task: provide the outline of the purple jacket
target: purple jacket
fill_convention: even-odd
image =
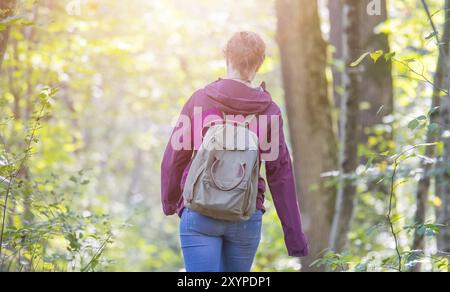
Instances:
[[[265,88],[264,82],[257,90],[237,81],[226,79],[219,79],[194,93],[184,106],[181,114],[194,121],[194,107],[201,107],[203,120],[208,114],[220,112],[232,115],[247,115],[251,114],[273,116],[279,117],[279,155],[275,161],[266,161],[266,177],[273,199],[274,204],[283,227],[286,246],[290,256],[300,257],[308,255],[307,240],[303,232],[293,173],[292,163],[284,135],[280,108],[273,102],[269,92]],[[180,216],[184,207],[183,202],[182,192],[189,169],[193,150],[175,150],[170,142],[166,148],[161,167],[161,195],[163,210],[166,215],[172,215],[176,213]],[[266,184],[264,178],[260,174],[258,187],[257,208],[264,211],[264,194],[266,190]],[[173,131],[179,130],[180,124]]]

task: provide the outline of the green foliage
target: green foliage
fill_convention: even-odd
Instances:
[[[384,60],[387,62],[391,60],[395,55],[395,52],[391,52],[385,53],[381,50],[378,50],[374,52],[367,52],[363,54],[356,60],[350,64],[350,67],[356,67],[360,65],[366,58],[366,57],[370,56],[374,63],[378,62],[378,60],[382,57],[384,57]]]
[[[311,266],[317,267],[321,267],[324,266],[328,268],[332,271],[345,271],[349,269],[350,259],[351,261],[351,256],[348,254],[339,254],[332,251],[326,251],[324,255],[323,256],[312,263]],[[363,269],[362,266],[358,266],[359,270]]]
[[[41,121],[49,115],[50,101],[57,94],[57,90],[53,88],[43,88],[38,95],[36,102],[38,106],[29,123],[28,131],[24,136],[19,153],[11,152],[4,142],[1,151],[4,164],[0,170],[0,176],[4,178],[0,186],[2,205],[2,218],[0,260],[0,271],[65,271],[69,270],[92,271],[99,265],[101,257],[107,244],[111,243],[111,237],[108,217],[93,215],[87,211],[82,215],[70,209],[76,206],[65,193],[76,193],[74,189],[78,188],[78,181],[72,179],[73,184],[65,185],[59,176],[53,175],[41,181],[30,179],[28,164],[33,154],[34,145],[40,142],[38,133],[41,128]],[[8,122],[1,126],[8,126]]]
[[[10,27],[10,38],[0,77],[0,207],[4,221],[0,257],[0,271],[178,271],[183,269],[178,237],[178,217],[165,218],[161,211],[159,193],[161,156],[169,135],[171,122],[192,92],[225,73],[221,49],[232,32],[244,29],[254,30],[262,34],[267,42],[267,59],[256,82],[265,80],[274,98],[282,104],[283,91],[276,39],[273,1],[248,0],[231,5],[225,0],[200,0],[195,2],[174,0],[166,1],[83,1],[79,15],[70,15],[66,10],[66,1],[44,1],[22,0],[19,15],[0,21],[0,31]],[[427,246],[434,247],[436,237],[448,227],[436,223],[435,213],[431,212],[426,223],[414,223],[415,192],[421,163],[424,159],[435,165],[435,160],[425,156],[425,147],[434,146],[440,154],[444,151],[441,143],[410,148],[425,142],[426,131],[438,132],[445,129],[430,119],[440,108],[428,111],[438,50],[426,18],[415,1],[389,1],[391,19],[377,27],[377,31],[389,34],[391,51],[366,52],[351,67],[363,66],[365,62],[392,64],[396,110],[373,128],[364,130],[368,137],[368,144],[357,146],[362,165],[350,177],[358,192],[347,251],[339,253],[325,251],[314,264],[332,271],[395,271],[400,264],[405,271],[419,262],[429,271],[449,271],[448,255],[440,254],[432,248],[422,251],[410,251],[410,244],[414,233],[426,236]],[[281,225],[269,196],[266,207],[261,245],[254,263],[253,271],[296,271],[302,266],[297,259],[287,257]],[[442,1],[429,0],[436,23],[443,23]],[[389,191],[392,185],[395,191],[390,221],[386,217],[389,207]],[[390,224],[399,238],[400,260],[395,251]],[[439,193],[431,193],[429,207],[439,207]],[[448,172],[450,166],[434,167],[430,175]],[[380,117],[386,107],[381,106],[376,114]],[[337,183],[333,176],[327,184]],[[397,168],[393,181],[394,164]]]

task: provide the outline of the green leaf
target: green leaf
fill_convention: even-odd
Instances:
[[[52,97],[57,94],[59,89],[57,88],[51,88],[49,94],[50,97]]]
[[[417,235],[420,235],[418,236],[423,237],[425,234],[426,230],[426,226],[422,225],[419,227],[418,227],[416,231]]]
[[[373,60],[375,64],[379,59],[381,57],[382,57],[384,52],[382,50],[378,50],[378,51],[371,53],[370,56]]]
[[[419,121],[423,121],[427,120],[427,117],[422,115],[423,116],[420,116],[416,119]]]
[[[388,61],[392,60],[393,56],[394,58],[396,54],[396,52],[389,52],[390,53],[386,53],[384,56],[386,62],[390,62]]]
[[[22,17],[18,16],[12,16],[0,21],[0,31],[6,30],[8,27],[12,25],[17,23],[23,19]]]
[[[419,121],[416,119],[412,120],[410,123],[409,121],[408,127],[410,130],[414,130],[418,128],[419,124]]]
[[[399,221],[403,218],[400,214],[397,213],[395,214],[391,217],[391,222],[394,223],[398,222]]]
[[[10,164],[6,164],[8,165],[0,165],[0,174],[9,174],[14,171],[13,166]]]
[[[367,52],[365,53],[357,59],[357,60],[350,64],[350,67],[356,67],[361,64],[364,59],[368,56],[371,55],[371,52]]]
[[[45,92],[40,92],[38,96],[41,101],[43,101],[47,100],[48,96],[49,95]]]
[[[68,250],[71,251],[76,251],[80,250],[81,246],[81,245],[78,240],[76,234],[72,233],[67,233],[65,237],[69,242]]]
[[[87,185],[91,182],[89,180],[85,180],[80,184],[83,185]]]

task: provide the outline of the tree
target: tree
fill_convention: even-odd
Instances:
[[[0,3],[0,22],[4,20],[13,15],[16,5],[16,0],[2,0]],[[3,29],[0,25],[0,69],[1,69],[9,37],[10,28],[8,27],[3,27]]]
[[[355,171],[358,164],[358,155],[357,151],[358,143],[359,126],[360,72],[349,65],[361,55],[360,48],[360,43],[359,28],[361,12],[361,2],[358,0],[346,0],[344,3],[344,33],[345,41],[343,44],[343,55],[345,63],[344,82],[343,82],[345,91],[341,98],[341,107],[340,134],[341,138],[340,165],[340,181],[336,201],[336,208],[331,231],[330,240],[330,245],[332,249],[341,250],[345,245],[352,215],[356,191],[356,187],[351,180],[347,179]]]
[[[328,3],[329,14],[330,28],[330,34],[329,36],[330,42],[334,49],[333,56],[333,64],[332,68],[333,78],[333,95],[336,105],[340,105],[343,92],[344,88],[343,79],[343,61],[344,37],[344,17],[343,0],[329,0]]]
[[[437,195],[440,196],[442,203],[437,212],[438,223],[443,224],[448,224],[450,221],[450,160],[450,138],[448,134],[450,130],[450,97],[448,94],[441,97],[440,122],[444,130],[442,133],[442,137],[444,145],[444,152],[438,165],[442,172],[436,179],[437,184],[436,189]],[[442,48],[446,54],[445,56],[447,68],[446,70],[447,74],[446,84],[443,87],[450,93],[450,0],[446,0],[445,11],[446,11],[445,22],[445,27],[443,37],[441,42],[445,44]],[[446,227],[437,238],[438,250],[449,253],[450,251],[450,229]],[[448,133],[445,135],[445,130]]]
[[[437,209],[438,223],[442,224],[447,226],[437,238],[438,249],[443,252],[450,253],[450,229],[448,225],[450,221],[450,138],[448,134],[450,130],[450,99],[448,95],[441,97],[441,105],[440,116],[441,124],[444,130],[442,133],[442,137],[444,145],[444,152],[438,165],[442,173],[437,179],[437,193],[440,197],[442,202],[441,206]],[[449,49],[450,35],[450,20],[450,1],[446,0],[446,8],[447,14],[445,19],[447,19],[445,27],[446,32],[444,34],[443,42],[445,42],[445,49],[447,52],[447,64],[450,63],[449,57],[450,55]],[[447,83],[445,87],[450,92],[450,83],[447,78]]]
[[[310,255],[303,262],[303,270],[312,270],[309,266],[313,259],[322,251],[327,248],[332,216],[334,193],[334,188],[328,186],[321,178],[321,173],[336,169],[336,142],[331,113],[332,106],[327,93],[328,85],[326,75],[327,45],[323,39],[320,24],[317,2],[308,0],[291,1],[287,0],[278,0],[276,4],[278,23],[277,40],[280,48],[283,80],[287,110],[294,160],[294,167],[298,184],[298,192],[301,196],[304,225],[306,233],[312,243]]]
[[[362,77],[360,81],[360,95],[362,106],[360,116],[361,129],[359,143],[367,144],[368,132],[373,126],[381,123],[383,117],[392,114],[393,106],[392,62],[373,62],[367,59],[361,67],[360,65]],[[381,10],[379,15],[368,15],[367,8],[372,0],[363,0],[359,2],[360,21],[358,25],[358,30],[360,41],[360,55],[364,52],[374,52],[380,50],[384,52],[390,52],[388,36],[385,32],[377,32],[376,28],[388,19],[387,7],[386,0],[381,0]],[[334,63],[333,69],[334,93],[336,104],[340,104],[341,97],[344,90],[343,85],[343,69],[341,65],[344,61],[344,47],[345,43],[344,24],[344,0],[329,0],[330,22],[330,41],[335,50],[333,55]],[[382,107],[382,111],[378,111]]]
[[[362,109],[361,107],[360,122],[362,127],[360,133],[360,143],[367,144],[368,140],[368,134],[373,127],[383,123],[383,118],[392,114],[393,110],[393,91],[392,68],[392,62],[380,59],[379,61],[375,62],[368,60],[364,63],[361,82],[359,90],[361,99]],[[384,52],[390,52],[389,38],[386,33],[376,31],[377,27],[388,19],[388,14],[386,0],[381,0],[381,13],[378,15],[367,15],[367,8],[372,0],[360,1],[362,6],[360,10],[360,32],[361,51],[366,52],[373,52],[381,50]],[[378,144],[372,150],[378,153],[388,150]],[[384,141],[392,141],[392,132],[384,133]]]
[[[432,125],[439,125],[439,112],[443,113],[444,122],[446,117],[444,115],[448,114],[448,92],[442,99],[445,103],[441,103],[441,98],[443,91],[448,90],[449,86],[449,38],[450,34],[449,9],[449,1],[446,0],[445,20],[444,31],[442,40],[433,19],[426,1],[422,0],[423,5],[429,19],[439,51],[438,62],[435,75],[430,114],[430,125],[427,132],[426,143],[435,143],[439,141],[439,132]],[[416,193],[416,201],[415,224],[419,225],[425,224],[427,212],[427,206],[431,182],[432,173],[431,173],[433,165],[422,159],[421,167],[423,170],[423,174],[419,180]],[[445,205],[438,211],[438,220],[445,220],[444,225],[448,223],[448,204],[446,191],[448,190],[447,183],[448,173],[447,170],[440,178],[443,180],[437,185],[442,187]],[[424,235],[415,231],[412,250],[418,250],[423,251],[425,247]],[[436,147],[427,147],[425,151],[425,156],[431,158],[436,157]],[[439,244],[441,248],[443,243],[445,243],[448,236],[448,230],[440,237]],[[420,271],[421,267],[420,262],[411,269],[415,271]],[[437,110],[443,105],[445,109]],[[444,249],[449,247],[447,245]]]
[[[353,61],[347,56],[350,50],[354,51],[355,55],[360,55],[364,52],[373,52],[381,50],[385,52],[390,52],[388,37],[385,33],[379,33],[375,31],[376,27],[387,20],[387,8],[385,0],[381,1],[380,14],[368,15],[367,9],[372,1],[368,0],[359,1],[352,4],[358,9],[354,17],[358,24],[350,26],[351,32],[343,26],[350,20],[345,12],[348,5],[344,0],[329,0],[330,16],[330,40],[335,49],[334,56],[335,63],[333,67],[334,93],[336,103],[341,105],[341,124],[340,128],[341,140],[341,157],[346,153],[352,156],[350,165],[350,156],[346,158],[348,171],[352,171],[357,164],[358,159],[355,149],[358,142],[362,145],[367,145],[369,135],[377,124],[383,123],[383,117],[393,114],[393,102],[392,62],[373,62],[367,59],[360,68],[361,78],[350,87],[358,86],[354,88],[357,92],[359,102],[354,104],[353,111],[359,110],[358,122],[360,126],[357,133],[346,133],[345,128],[348,121],[345,113],[353,115],[347,111],[347,103],[342,100],[348,93],[345,88],[350,85],[343,84],[348,79],[341,64],[348,64]],[[354,198],[356,189],[349,185],[345,186],[342,182],[338,189],[338,198],[341,198],[336,206],[337,211],[334,222],[335,227],[330,238],[330,245],[340,252],[346,244],[355,202]],[[386,151],[386,142],[392,140],[392,132],[384,133],[383,145],[375,145],[371,151],[378,153]],[[358,37],[356,47],[350,47],[347,39],[348,33]],[[382,184],[374,184],[369,188],[376,192],[384,192]],[[339,159],[344,162],[344,156]]]
[[[434,79],[434,86],[431,109],[432,113],[430,119],[431,125],[439,125],[443,131],[436,131],[435,127],[430,126],[427,135],[427,142],[432,143],[438,141],[442,138],[444,146],[442,156],[438,158],[436,184],[436,196],[440,197],[442,202],[437,209],[437,223],[447,226],[450,221],[450,171],[449,167],[450,163],[450,138],[443,133],[450,130],[450,96],[449,98],[450,83],[450,0],[446,0],[444,8],[445,14],[444,26],[442,36],[439,34],[430,14],[430,11],[425,1],[422,2],[431,23],[439,50],[439,55],[438,62]],[[429,174],[432,165],[423,163],[424,175],[419,182],[416,196],[417,202],[417,206],[415,222],[419,224],[424,223],[426,216],[426,209],[430,184],[430,178]],[[450,232],[449,228],[443,228],[442,233],[437,236],[438,251],[450,252]],[[422,250],[425,245],[423,237],[416,233],[414,237],[413,248]],[[433,157],[436,155],[436,149],[430,146],[424,156]],[[420,270],[420,265],[416,265],[415,270]],[[443,91],[448,91],[445,95]]]

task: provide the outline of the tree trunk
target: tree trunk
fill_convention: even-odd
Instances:
[[[302,263],[303,269],[307,271],[315,270],[310,265],[328,245],[335,189],[326,185],[321,178],[322,173],[336,169],[336,141],[334,132],[331,111],[332,107],[327,91],[328,85],[326,77],[326,50],[327,46],[322,36],[317,2],[309,0],[290,1],[286,0],[277,0],[276,6],[278,20],[278,29],[277,38],[281,53],[282,71],[290,133],[290,139],[293,147],[294,167],[298,184],[298,192],[301,196],[304,226],[310,242],[310,256],[304,259]]]
[[[362,78],[360,84],[360,90],[361,103],[366,103],[368,107],[363,107],[360,116],[360,121],[362,128],[360,132],[360,143],[367,144],[368,138],[367,132],[376,125],[383,123],[383,118],[392,114],[393,110],[393,92],[392,63],[381,59],[375,63],[371,60],[364,62]],[[361,52],[382,50],[384,52],[390,52],[388,36],[384,33],[375,33],[376,27],[388,19],[386,0],[381,0],[381,14],[368,16],[366,8],[372,0],[362,0],[360,28]],[[376,145],[372,151],[379,153],[389,150]],[[385,133],[384,142],[392,140],[392,133]]]
[[[443,40],[446,43],[440,49],[437,67],[434,79],[434,86],[431,109],[433,110],[441,105],[442,88],[449,88],[448,83],[447,85],[449,73],[448,69],[449,47],[449,42],[448,44],[450,29],[449,31],[448,11],[449,7],[447,7],[445,27],[442,40],[439,40],[438,34],[436,37],[440,47]],[[427,204],[431,181],[431,175],[432,165],[423,160],[420,167],[423,169],[423,174],[418,183],[416,195],[416,203],[415,224],[425,224],[427,212]],[[418,250],[423,251],[425,248],[425,244],[424,237],[415,232],[414,235],[412,250]],[[439,133],[431,128],[429,128],[426,139],[426,143],[434,143],[439,141]],[[436,146],[427,147],[425,151],[425,157],[434,158],[436,154]],[[430,117],[430,123],[439,123],[439,111],[434,111]],[[421,270],[421,264],[417,263],[411,270],[417,272]],[[443,209],[447,209],[449,207],[445,205]],[[445,5],[448,6],[448,0],[447,0]],[[424,9],[428,9],[426,5]],[[433,29],[435,25],[432,23]],[[444,99],[448,99],[447,95]],[[431,17],[429,13],[430,20],[431,22]],[[440,111],[445,113],[445,110]]]
[[[333,78],[333,84],[334,88],[333,92],[335,104],[340,106],[341,102],[342,95],[344,92],[345,88],[343,76],[344,70],[344,44],[345,40],[344,29],[344,11],[343,0],[329,0],[328,5],[329,10],[330,32],[329,36],[330,42],[334,48],[333,57],[333,64],[332,68]]]
[[[386,0],[381,0],[381,15],[367,15],[367,8],[372,0],[362,0],[352,4],[358,6],[359,15],[358,24],[350,27],[352,36],[358,35],[360,39],[355,42],[356,47],[348,47],[348,41],[349,31],[343,26],[348,26],[348,18],[344,10],[344,0],[329,0],[330,18],[330,40],[335,48],[333,69],[334,93],[336,104],[341,104],[340,137],[340,144],[344,148],[340,150],[341,172],[346,173],[343,168],[344,155],[352,153],[353,157],[351,163],[355,163],[350,169],[357,166],[357,160],[355,149],[356,145],[355,141],[367,146],[368,134],[375,125],[383,123],[383,118],[393,113],[393,96],[392,63],[381,61],[374,64],[372,61],[366,61],[360,67],[361,79],[356,82],[359,100],[356,106],[366,105],[360,109],[358,121],[361,126],[356,133],[347,133],[345,129],[348,115],[347,102],[341,100],[347,97],[348,76],[345,76],[345,69],[343,65],[353,60],[349,57],[350,50],[353,50],[355,55],[360,55],[364,52],[382,50],[386,53],[390,51],[387,34],[381,33],[375,33],[375,27],[387,20]],[[330,245],[338,251],[342,251],[347,243],[347,236],[351,226],[351,222],[354,206],[355,189],[350,186],[345,187],[343,178],[339,179],[342,184],[338,190],[334,227],[330,239]],[[386,192],[383,185],[372,183],[370,189],[374,192]],[[387,143],[382,146],[377,144],[372,151],[376,153],[385,152]],[[384,134],[384,142],[392,140],[392,132]]]
[[[354,202],[356,192],[356,188],[352,181],[347,178],[354,173],[358,164],[358,157],[357,153],[359,132],[359,103],[360,73],[359,69],[350,67],[350,64],[361,56],[359,30],[361,11],[361,4],[360,0],[344,0],[344,13],[345,41],[343,44],[343,56],[345,61],[345,65],[344,83],[345,91],[342,95],[341,105],[341,129],[340,134],[341,138],[340,173],[341,178],[337,195],[335,215],[334,216],[330,238],[330,245],[332,249],[339,251],[345,247],[347,240],[347,236],[353,212]]]
[[[393,99],[392,62],[378,62],[366,61],[361,68],[363,69],[360,89],[360,94],[361,102],[366,104],[360,112],[360,118],[362,129],[359,134],[360,136],[359,143],[367,144],[367,131],[364,129],[369,129],[378,124],[382,123],[383,117],[392,114],[393,108]],[[334,96],[336,104],[340,104],[340,99],[345,89],[343,82],[344,69],[342,65],[345,61],[344,54],[344,44],[345,40],[344,27],[344,0],[329,0],[330,20],[330,42],[334,46],[335,50],[333,57],[334,61],[333,69],[334,91]],[[376,33],[375,28],[388,19],[386,0],[381,0],[381,15],[368,15],[366,9],[372,0],[361,0],[359,9],[361,20],[358,25],[358,31],[360,39],[360,56],[363,52],[382,50],[385,52],[390,52],[388,37],[385,33]],[[378,112],[381,107],[383,107],[382,111]],[[352,28],[354,33],[356,28]]]
[[[369,129],[378,124],[383,124],[383,118],[392,114],[394,105],[394,95],[392,77],[392,61],[386,62],[381,59],[375,63],[369,60],[364,63],[363,71],[360,89],[361,95],[361,102],[367,103],[368,108],[361,110],[360,120],[363,131],[360,132],[360,142],[366,144],[368,136],[365,130]],[[376,51],[381,50],[384,52],[390,52],[389,41],[387,34],[383,33],[376,33],[375,28],[388,19],[386,4],[386,0],[381,0],[381,15],[375,15],[367,17],[367,13],[365,9],[371,0],[364,0],[363,3],[361,19],[360,34],[362,51]],[[385,133],[385,141],[392,140],[392,133]],[[377,147],[373,151],[383,152],[387,150]]]
[[[0,21],[1,21],[9,17],[14,14],[16,5],[16,0],[1,0],[0,3]],[[1,69],[9,37],[10,28],[8,27],[4,30],[0,30],[0,71]]]
[[[442,138],[444,145],[444,150],[443,157],[439,158],[438,168],[440,173],[436,180],[436,195],[441,198],[442,204],[437,209],[437,222],[444,225],[450,223],[450,136],[448,133],[450,130],[450,96],[441,96],[440,121],[442,128]],[[442,87],[445,88],[450,92],[450,15],[450,0],[446,0],[446,4],[445,8],[446,14],[445,20],[446,18],[444,33],[441,42],[446,44],[442,48],[446,54],[444,64],[441,66],[446,66],[446,84]],[[445,228],[437,237],[438,250],[443,252],[450,253],[450,228]]]

